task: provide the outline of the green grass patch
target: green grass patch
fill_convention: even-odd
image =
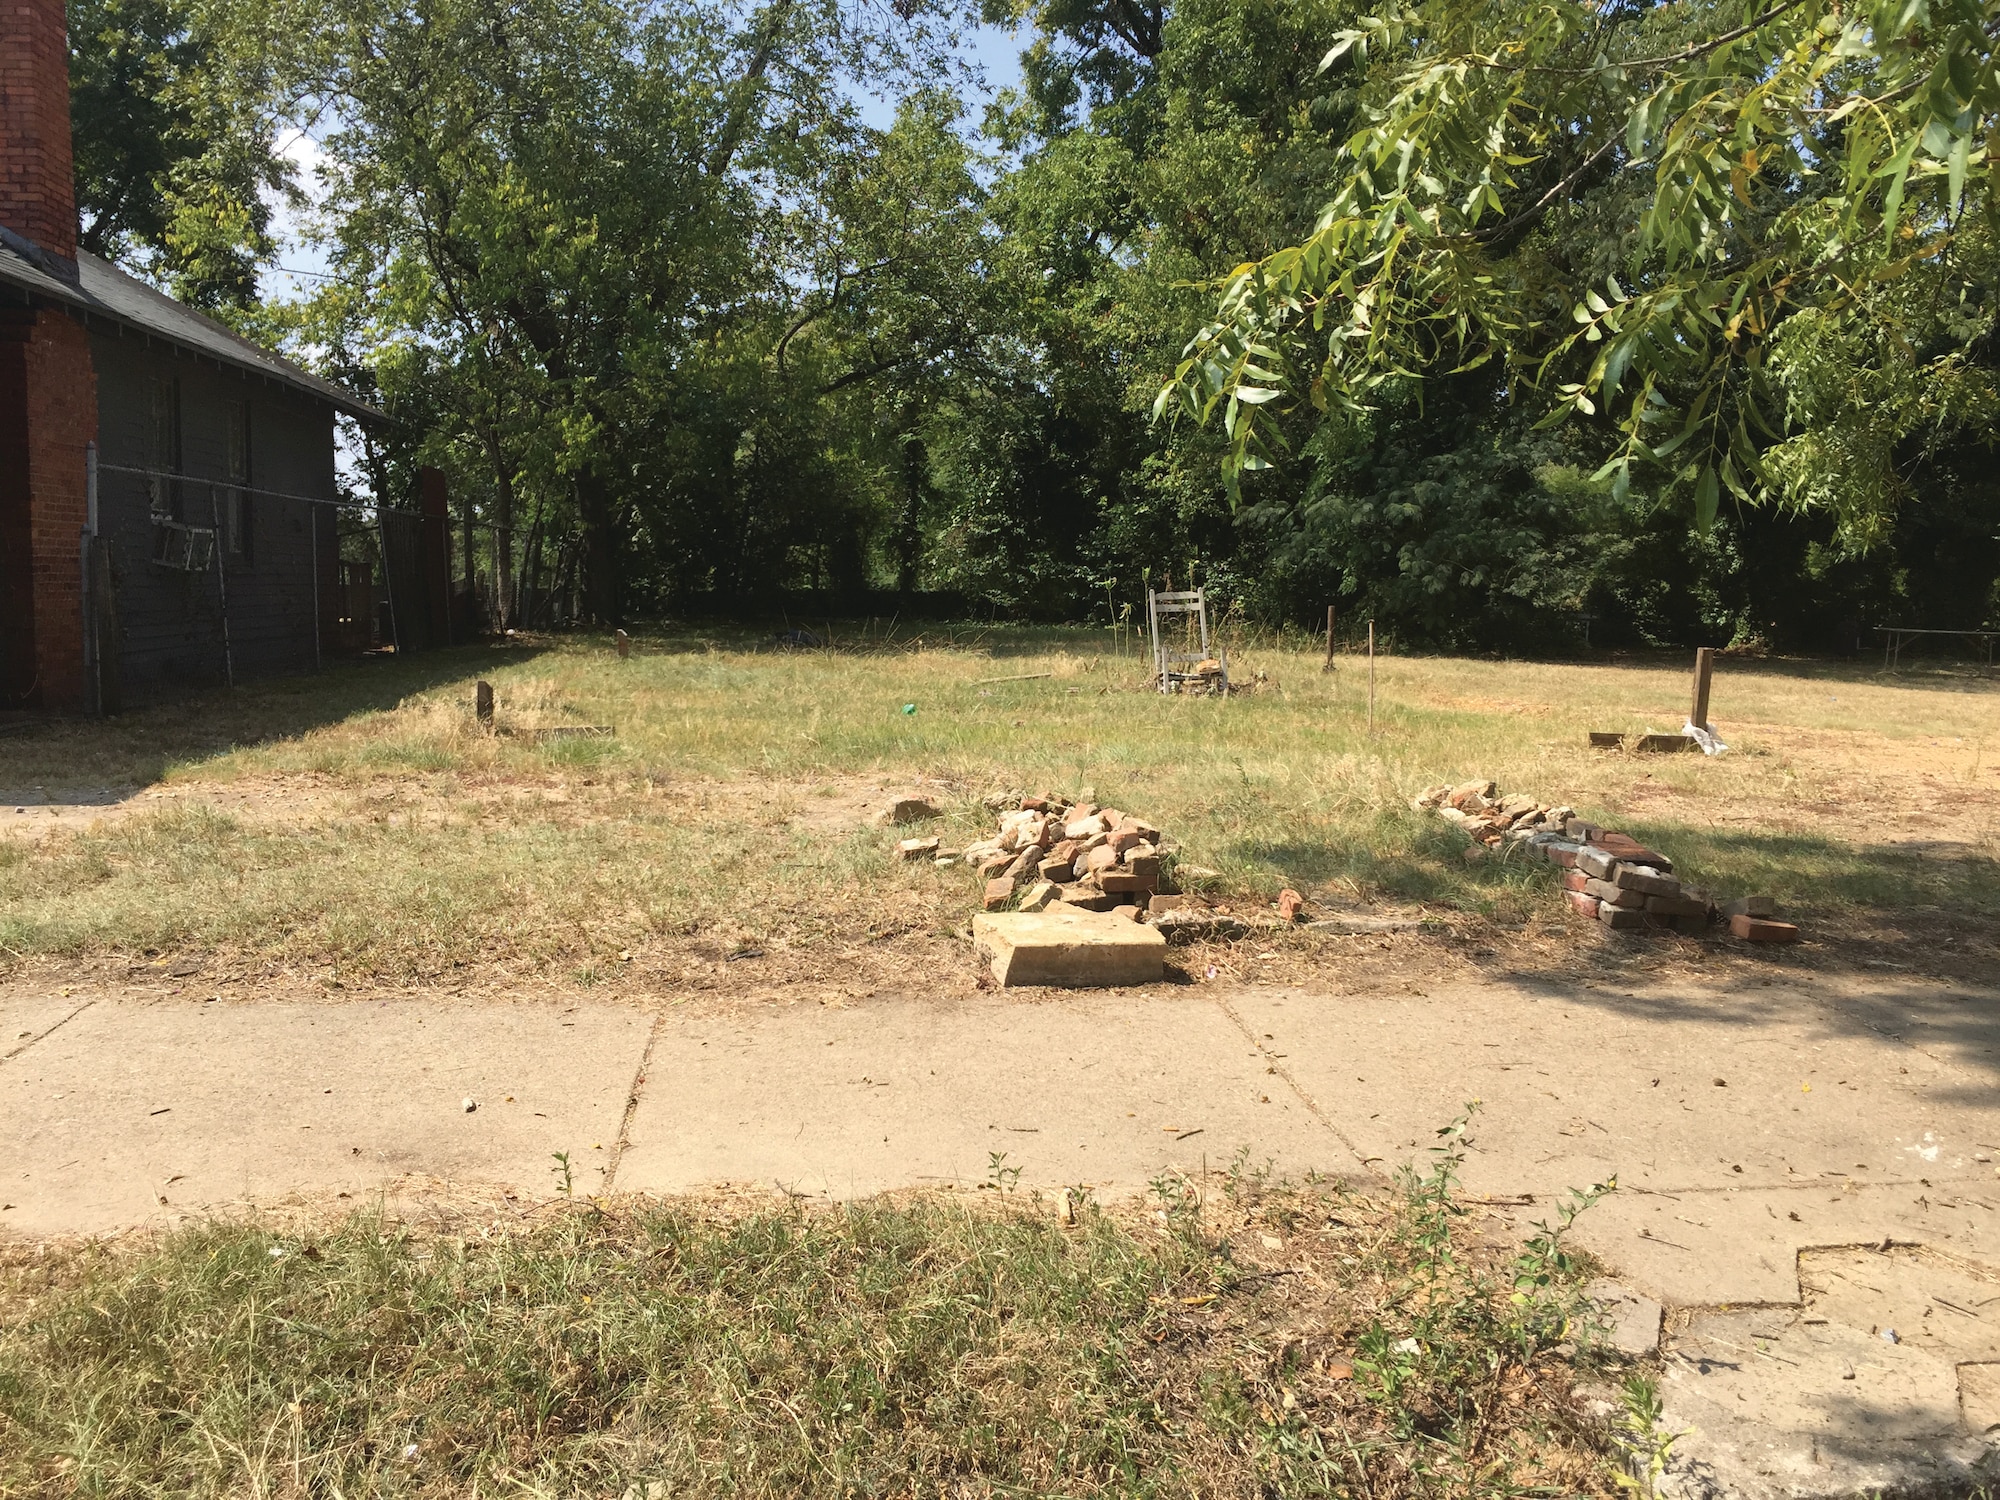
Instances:
[[[1183,1180],[1159,1183],[1149,1215],[1114,1216],[1083,1200],[1068,1217],[1000,1193],[982,1206],[942,1197],[720,1215],[683,1204],[565,1205],[532,1226],[470,1214],[439,1233],[364,1212],[309,1232],[256,1223],[203,1223],[143,1246],[15,1255],[0,1268],[0,1494],[120,1496],[805,1495],[1420,1495],[1611,1494],[1611,1440],[1576,1407],[1575,1367],[1597,1363],[1577,1289],[1585,1269],[1552,1233],[1512,1258],[1492,1249],[1450,1197],[1455,1150],[1392,1196],[1372,1198],[1324,1183],[1276,1187],[1238,1169],[1208,1198]]]

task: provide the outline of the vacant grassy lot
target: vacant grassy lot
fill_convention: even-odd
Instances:
[[[1416,1496],[1613,1495],[1614,1424],[1584,1412],[1572,1388],[1578,1371],[1604,1370],[1578,1286],[1584,1269],[1546,1235],[1516,1253],[1496,1250],[1449,1202],[1453,1150],[1391,1195],[1364,1197],[1327,1184],[1276,1188],[1238,1169],[1205,1197],[1192,1182],[1161,1182],[1149,1208],[1115,1216],[1073,1199],[1066,1216],[1000,1193],[978,1208],[938,1195],[830,1209],[713,1214],[676,1204],[485,1206],[418,1230],[371,1213],[323,1225],[206,1224],[136,1248],[0,1256],[0,1496],[390,1496],[1320,1495]]]
[[[1141,661],[1102,631],[972,631],[791,652],[751,634],[641,636],[624,662],[603,638],[540,639],[362,665],[92,724],[53,725],[0,740],[0,790],[27,806],[0,840],[0,960],[218,952],[266,969],[388,980],[508,973],[661,986],[742,981],[730,958],[756,953],[763,973],[816,977],[948,946],[972,904],[969,872],[893,863],[885,834],[865,824],[886,793],[918,787],[947,809],[947,842],[982,826],[981,794],[1001,789],[1086,788],[1167,828],[1224,893],[1267,898],[1289,883],[1328,907],[1388,904],[1559,934],[1547,870],[1465,858],[1461,835],[1405,804],[1425,784],[1481,774],[1605,819],[1667,848],[1692,879],[1721,891],[1773,893],[1824,943],[1898,962],[1983,963],[2000,896],[2000,681],[1980,673],[1726,662],[1718,672],[1712,717],[1734,749],[1717,759],[1604,755],[1584,748],[1587,729],[1676,729],[1687,711],[1684,667],[1394,658],[1379,661],[1376,733],[1366,732],[1364,664],[1352,656],[1325,675],[1317,648],[1242,645],[1233,664],[1255,691],[1228,699],[1164,699],[1146,690]],[[29,803],[104,794],[131,799],[109,812],[50,817]],[[474,679],[495,684],[500,732],[481,733],[472,714]],[[613,725],[613,739],[538,740],[535,728]]]

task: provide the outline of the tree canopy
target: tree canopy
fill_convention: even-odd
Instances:
[[[1113,617],[1165,580],[1202,582],[1244,613],[1272,621],[1369,614],[1413,645],[1534,650],[1593,641],[1850,649],[1876,620],[1970,626],[2000,620],[2000,483],[1994,475],[1994,0],[1839,7],[1827,0],[1481,0],[1382,7],[1340,0],[398,0],[72,0],[80,179],[89,242],[293,349],[373,397],[395,422],[357,437],[370,489],[394,504],[424,464],[449,473],[460,530],[458,566],[499,621],[549,623],[810,598],[826,607],[947,608],[1039,618]],[[258,300],[274,203],[302,189],[329,276],[303,299]],[[978,19],[1016,28],[1019,85],[982,95],[969,76],[960,33]],[[276,147],[293,130],[318,143],[319,172],[295,183]]]

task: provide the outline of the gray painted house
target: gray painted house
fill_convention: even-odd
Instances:
[[[369,420],[378,414],[354,397],[78,248],[69,150],[66,51],[62,0],[17,0],[0,9],[0,474],[0,706],[92,711],[165,698],[230,679],[312,669],[333,645],[342,608],[336,531],[335,422],[338,412]]]

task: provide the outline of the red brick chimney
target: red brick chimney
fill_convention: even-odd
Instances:
[[[49,254],[73,263],[77,250],[77,218],[73,173],[64,0],[0,0],[0,224],[29,240]]]
[[[86,448],[97,432],[97,393],[89,340],[84,328],[59,305],[0,306],[0,708],[86,709],[93,705],[85,674],[82,565],[86,504]],[[64,0],[0,0],[0,224],[14,241],[29,240],[42,267],[74,277],[77,234],[70,127]]]

